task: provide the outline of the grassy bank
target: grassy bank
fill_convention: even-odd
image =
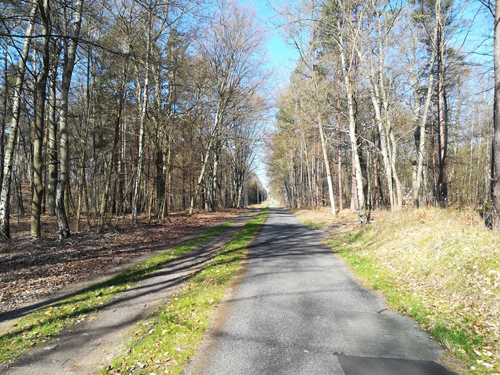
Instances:
[[[138,374],[165,373],[174,374],[181,374],[189,362],[200,343],[204,333],[208,327],[215,311],[246,253],[246,248],[267,217],[269,210],[265,208],[262,213],[249,220],[242,229],[237,232],[230,243],[215,257],[210,261],[206,268],[187,282],[185,288],[170,299],[166,305],[161,307],[145,320],[137,324],[133,331],[133,337],[128,345],[127,354],[119,357],[103,372],[107,374],[131,373]]]
[[[126,289],[135,286],[141,278],[154,272],[167,263],[198,246],[199,244],[224,231],[231,225],[232,221],[228,221],[213,228],[181,244],[150,259],[130,267],[103,282],[89,288],[82,292],[52,304],[24,317],[8,329],[0,334],[0,363],[9,364],[29,349],[37,345],[49,343],[53,338],[65,328],[80,324],[97,312],[101,306]]]
[[[450,358],[458,358],[464,365],[458,370],[463,373],[485,374],[500,373],[500,246],[498,235],[486,229],[479,216],[473,211],[465,211],[434,209],[423,209],[412,211],[405,211],[386,215],[367,227],[351,226],[346,230],[333,234],[327,242],[352,268],[368,286],[382,293],[394,309],[412,317],[447,349]],[[314,220],[323,223],[324,219]],[[304,214],[310,220],[310,214]],[[301,211],[296,215],[301,218]]]

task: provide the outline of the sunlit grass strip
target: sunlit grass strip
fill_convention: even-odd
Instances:
[[[443,345],[452,355],[468,364],[467,374],[490,374],[497,373],[499,369],[482,366],[489,358],[475,349],[484,345],[482,337],[472,334],[470,329],[474,323],[469,317],[465,316],[460,317],[460,322],[451,314],[445,314],[439,307],[428,303],[429,294],[417,289],[409,289],[407,285],[393,275],[391,271],[366,254],[357,250],[356,243],[362,241],[364,235],[372,229],[368,227],[355,234],[337,234],[326,241],[352,268],[357,275],[361,276],[368,286],[381,292],[387,299],[390,306],[401,313],[412,317],[426,331]]]
[[[304,220],[303,222],[304,224],[312,229],[316,230],[320,230],[323,226],[324,227],[323,223],[316,223],[310,220]]]
[[[28,349],[36,345],[49,342],[52,338],[66,327],[83,322],[89,314],[96,313],[101,306],[126,289],[135,286],[141,278],[154,272],[164,265],[196,247],[203,242],[207,241],[213,236],[223,232],[234,222],[230,220],[208,230],[203,233],[168,250],[152,258],[130,267],[102,282],[87,289],[83,292],[52,304],[28,315],[19,320],[16,324],[7,331],[0,334],[0,362],[6,364],[10,363],[21,355]]]
[[[245,256],[246,248],[263,223],[269,211],[267,207],[262,213],[249,220],[235,235],[233,239],[217,256],[212,259],[206,268],[188,281],[184,289],[170,299],[167,304],[146,319],[135,326],[127,354],[119,357],[103,372],[107,374],[133,373],[138,374],[162,373],[181,374],[194,354],[200,342],[205,331],[209,326],[215,308],[220,302],[238,267]]]

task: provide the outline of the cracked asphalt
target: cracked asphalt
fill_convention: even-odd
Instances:
[[[251,252],[246,270],[233,294],[225,300],[218,317],[219,323],[213,326],[206,342],[195,356],[186,374],[220,375],[229,374],[295,374],[342,374],[355,375],[359,374],[382,375],[402,374],[409,375],[442,375],[455,374],[436,362],[444,351],[424,333],[416,329],[416,325],[409,319],[388,310],[382,299],[358,284],[341,261],[333,255],[331,248],[320,243],[322,232],[312,230],[304,225],[290,213],[277,207],[272,209],[257,239],[249,247]]]

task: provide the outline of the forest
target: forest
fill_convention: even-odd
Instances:
[[[2,53],[0,158],[3,166],[0,178],[0,230],[3,238],[11,238],[10,219],[29,216],[32,238],[39,238],[45,217],[56,215],[59,239],[65,239],[71,236],[70,222],[78,233],[82,220],[101,233],[109,216],[126,216],[134,224],[142,214],[147,222],[167,220],[170,212],[184,210],[192,214],[194,209],[215,211],[222,207],[240,208],[265,197],[265,190],[254,174],[254,158],[262,133],[264,113],[270,105],[266,90],[268,72],[263,68],[265,35],[256,19],[254,10],[230,1],[209,4],[200,0],[119,0],[113,1],[77,0],[6,0],[1,3],[0,26]]]
[[[3,238],[12,238],[10,223],[13,217],[29,217],[31,238],[39,238],[46,217],[56,217],[59,239],[70,238],[71,230],[80,232],[82,221],[101,234],[110,217],[124,217],[132,223],[168,220],[169,212],[242,208],[250,203],[263,201],[268,193],[287,207],[331,207],[333,215],[346,207],[359,212],[360,221],[366,221],[370,210],[383,207],[394,210],[425,205],[444,207],[471,207],[487,212],[500,205],[500,184],[495,172],[495,132],[493,106],[495,100],[493,58],[494,4],[486,1],[419,0],[415,1],[304,0],[269,4],[276,16],[265,24],[253,7],[231,1],[171,0],[2,0],[0,33],[2,48],[0,159],[0,230]],[[267,59],[266,44],[270,29],[278,30],[298,57],[286,85],[279,85]],[[269,183],[266,189],[255,173],[256,165],[265,161]]]
[[[310,207],[331,206],[333,212],[347,208],[358,210],[361,221],[367,220],[367,211],[382,207],[397,211],[404,207],[436,206],[443,207],[470,207],[491,212],[495,176],[493,162],[493,20],[494,12],[492,3],[423,0],[409,2],[377,1],[304,0],[277,8],[284,36],[300,56],[291,75],[289,85],[278,94],[278,108],[275,130],[267,148],[271,194],[290,207]]]

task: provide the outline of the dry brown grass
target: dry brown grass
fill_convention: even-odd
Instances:
[[[443,313],[455,313],[469,316],[476,323],[471,327],[476,334],[483,336],[492,344],[500,342],[500,246],[498,234],[486,229],[479,215],[471,210],[422,209],[395,213],[389,216],[382,222],[374,225],[374,231],[368,235],[362,244],[364,252],[369,253],[373,258],[392,271],[400,281],[409,283],[410,288],[420,284],[431,289],[436,297],[427,302],[440,308]]]
[[[500,246],[497,234],[485,228],[478,214],[471,210],[464,211],[433,209],[424,209],[394,213],[381,222],[374,225],[375,231],[368,235],[363,244],[375,257],[403,275],[410,274],[422,281],[437,288],[446,294],[458,298],[470,300],[476,305],[482,305],[496,315],[500,312],[500,283],[499,264]]]
[[[295,216],[305,223],[309,224],[313,223],[315,227],[333,232],[343,231],[341,232],[359,230],[362,226],[359,224],[353,224],[359,221],[358,211],[347,209],[338,212],[336,216],[332,216],[332,210],[328,207],[322,207],[314,210],[308,209],[299,209],[291,210]],[[378,221],[390,214],[390,212],[386,210],[375,210],[369,212],[369,221]]]

